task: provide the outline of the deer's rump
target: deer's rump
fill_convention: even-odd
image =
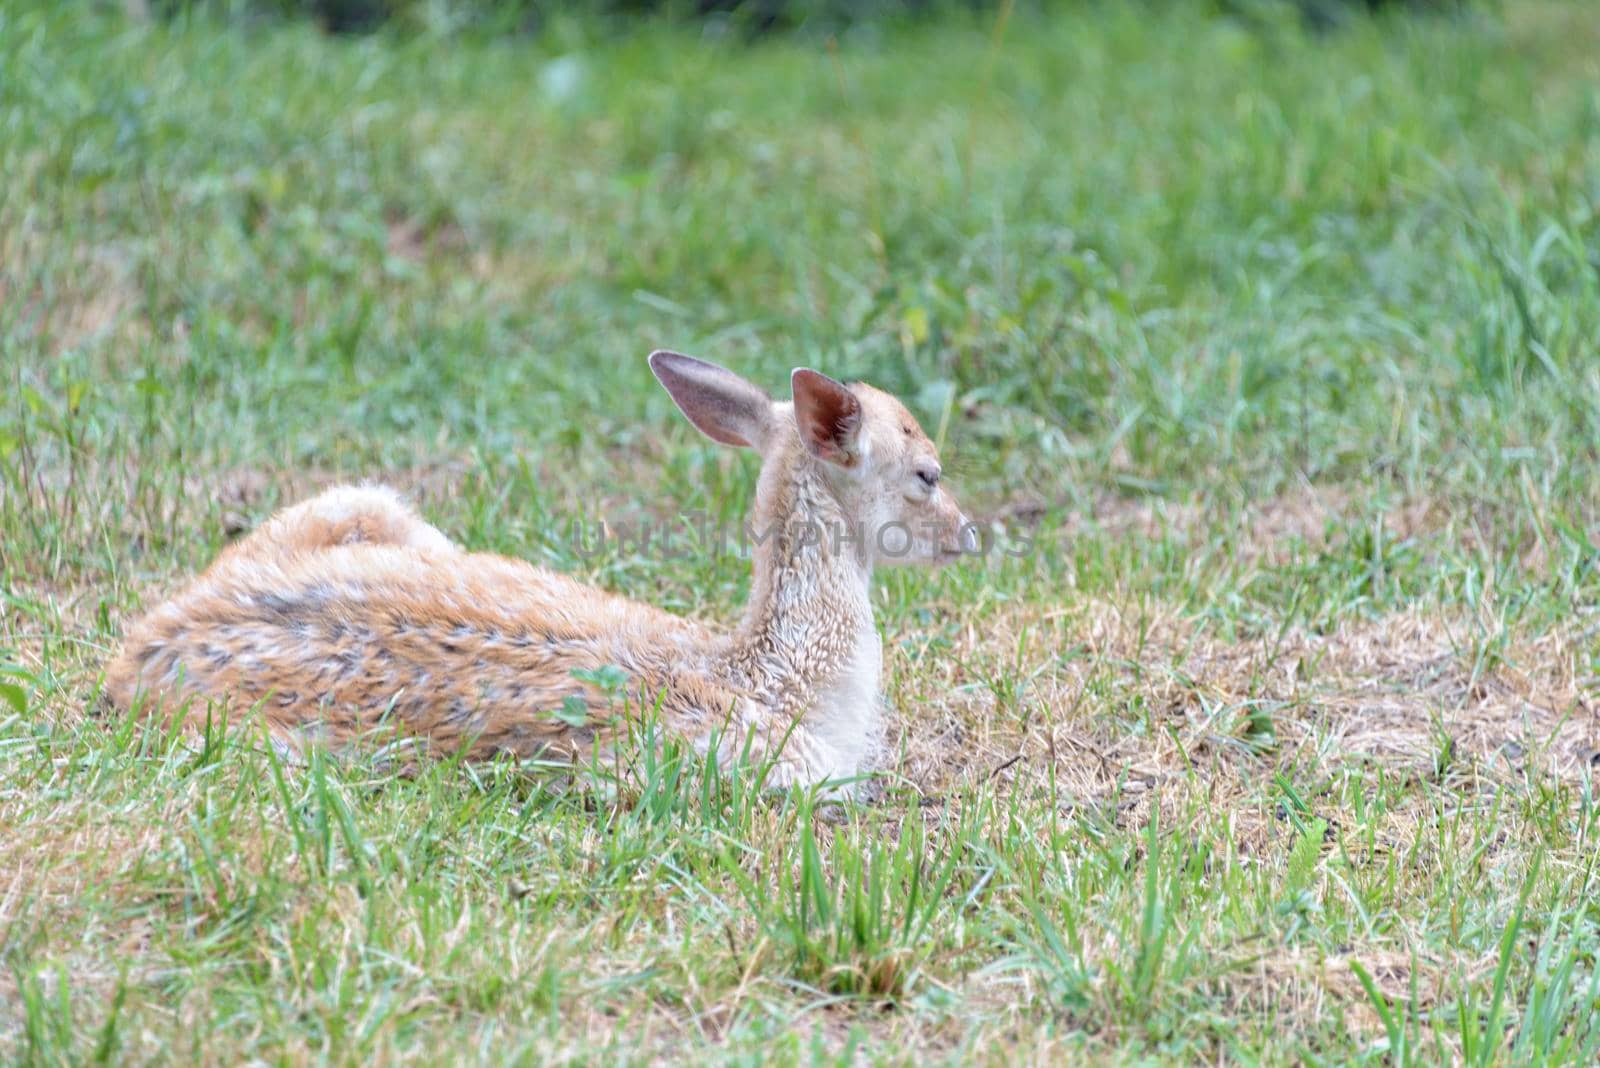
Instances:
[[[461,555],[443,563],[402,548],[364,546],[334,549],[285,562],[224,561],[136,624],[108,674],[106,692],[115,704],[202,714],[212,701],[237,709],[258,706],[273,732],[342,742],[394,724],[447,752],[468,744],[475,753],[504,751],[533,756],[555,750],[576,754],[592,740],[592,730],[572,717],[569,697],[595,703],[596,689],[571,673],[605,664],[607,649],[596,626],[623,626],[638,607],[545,570],[500,557]]]

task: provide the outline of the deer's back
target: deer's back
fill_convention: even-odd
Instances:
[[[696,656],[708,639],[696,624],[516,560],[484,554],[435,556],[399,547],[349,546],[273,561],[226,557],[177,596],[154,610],[132,629],[121,654],[108,670],[107,694],[125,708],[139,698],[170,710],[183,702],[227,701],[237,708],[260,704],[269,725],[281,733],[298,731],[335,743],[392,722],[450,751],[469,741],[475,752],[504,750],[530,755],[552,749],[582,753],[593,731],[557,713],[573,695],[595,704],[602,699],[594,687],[571,672],[617,663],[648,680],[654,663]]]

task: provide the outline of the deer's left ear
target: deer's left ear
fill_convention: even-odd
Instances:
[[[682,412],[698,430],[714,440],[728,445],[761,449],[768,439],[772,410],[771,401],[763,391],[731,371],[714,364],[668,350],[658,350],[649,356],[649,367]]]
[[[863,419],[860,401],[847,386],[821,373],[805,368],[798,368],[792,372],[792,385],[794,412],[800,438],[807,450],[819,459],[844,467],[852,467],[860,457],[860,438]]]

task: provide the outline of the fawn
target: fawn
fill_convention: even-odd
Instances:
[[[850,779],[870,767],[882,738],[881,649],[869,597],[875,563],[942,563],[977,549],[976,532],[943,484],[935,446],[898,400],[865,384],[846,385],[804,367],[792,372],[792,402],[774,402],[759,388],[723,367],[660,350],[648,359],[652,371],[690,422],[717,443],[755,448],[762,460],[752,519],[754,579],[743,622],[730,633],[592,588],[557,573],[499,555],[462,552],[386,487],[338,487],[278,513],[224,553],[189,586],[134,625],[105,677],[107,698],[123,709],[201,700],[259,705],[275,744],[293,754],[307,741],[341,745],[391,724],[431,751],[582,761],[616,739],[612,698],[596,681],[599,670],[612,665],[624,671],[628,708],[660,711],[662,725],[706,751],[715,732],[724,759],[742,751],[768,762],[768,786]],[[573,714],[575,697],[593,717]]]

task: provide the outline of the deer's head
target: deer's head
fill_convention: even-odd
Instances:
[[[650,368],[691,423],[713,440],[732,446],[753,448],[762,456],[764,468],[777,464],[797,477],[816,476],[833,496],[851,529],[845,532],[869,562],[888,564],[938,564],[978,548],[976,532],[943,482],[938,451],[908,410],[894,397],[863,383],[844,384],[806,367],[792,371],[792,402],[773,401],[763,390],[725,368],[674,352],[658,351],[650,355]]]

